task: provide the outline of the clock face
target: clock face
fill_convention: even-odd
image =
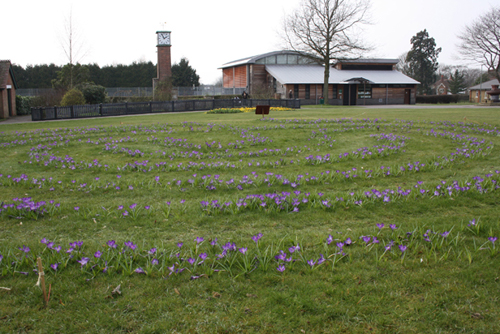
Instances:
[[[170,45],[170,33],[164,32],[160,33],[158,33],[158,44],[161,45]]]

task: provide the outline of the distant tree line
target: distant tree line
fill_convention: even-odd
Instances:
[[[151,87],[153,78],[157,77],[156,65],[151,62],[135,62],[129,65],[112,65],[100,67],[98,64],[79,65],[82,67],[88,69],[88,81],[93,82],[94,84],[106,87]],[[54,80],[58,80],[58,74],[62,71],[64,66],[59,66],[54,64],[28,65],[24,68],[14,63],[13,68],[15,77],[19,88],[53,88],[53,84]]]

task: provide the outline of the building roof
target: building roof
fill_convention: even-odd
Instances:
[[[12,63],[8,60],[0,60],[0,89],[5,89],[7,85],[9,76],[10,75],[14,84],[14,88],[17,89],[17,84],[15,79],[13,70],[11,64]]]
[[[360,58],[358,59],[350,59],[338,61],[338,63],[345,64],[389,64],[393,65],[398,63],[400,59],[396,59],[376,58]]]
[[[499,81],[497,79],[493,79],[493,80],[488,81],[481,84],[476,85],[468,88],[468,90],[484,90],[488,91],[491,90],[491,86],[494,85],[500,85]]]
[[[256,62],[259,59],[274,55],[283,54],[299,54],[298,52],[286,50],[281,50],[283,51],[276,51],[258,55],[240,59],[229,62],[224,64],[220,67],[218,68],[220,69],[237,66],[248,64],[252,64]]]
[[[365,81],[371,84],[419,84],[419,82],[413,79],[408,77],[402,73],[394,70],[389,71],[385,70],[338,70],[332,67],[330,70],[329,84],[337,84],[353,82],[361,82]],[[266,65],[266,71],[274,77],[282,84],[322,84],[324,75],[324,66],[318,65]]]

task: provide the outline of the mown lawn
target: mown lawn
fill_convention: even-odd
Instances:
[[[463,108],[439,109],[372,109],[333,107],[317,107],[291,111],[276,111],[264,119],[251,113],[231,114],[182,113],[23,124],[0,124],[0,332],[69,333],[78,332],[213,333],[253,332],[268,333],[495,333],[499,332],[500,261],[499,189],[500,169],[498,109]],[[42,291],[37,284],[36,258],[41,257],[50,298],[46,307]]]

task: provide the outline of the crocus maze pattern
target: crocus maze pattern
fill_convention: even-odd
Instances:
[[[391,205],[396,202],[415,201],[450,200],[459,196],[479,195],[499,190],[500,170],[493,168],[480,174],[460,174],[456,179],[428,178],[442,170],[455,170],[466,164],[489,158],[500,132],[495,127],[485,124],[367,119],[281,120],[266,118],[259,125],[245,128],[224,124],[185,122],[178,124],[69,128],[0,134],[0,144],[3,154],[19,153],[23,172],[17,175],[1,172],[0,187],[13,196],[1,198],[0,216],[5,220],[42,220],[72,217],[113,222],[122,219],[136,221],[155,218],[184,217],[194,214],[212,216],[250,212],[266,214],[300,214],[309,210],[335,211],[348,208],[363,210],[371,205]],[[297,265],[311,270],[344,261],[356,247],[376,250],[373,260],[378,261],[386,255],[403,259],[415,253],[417,246],[429,256],[443,247],[457,248],[454,233],[424,228],[402,231],[393,225],[376,224],[372,235],[347,235],[343,238],[328,236],[314,248],[303,249],[301,244],[269,243],[262,247],[262,234],[253,235],[247,243],[221,242],[214,236],[198,236],[189,247],[180,242],[170,248],[151,245],[143,249],[130,240],[119,243],[109,239],[103,249],[86,249],[84,241],[68,241],[68,245],[56,244],[44,237],[38,245],[22,245],[13,250],[0,247],[0,274],[31,274],[35,269],[35,258],[43,253],[55,275],[69,266],[77,266],[91,277],[101,273],[111,273],[156,275],[167,278],[187,271],[193,280],[222,270],[233,276],[258,270],[272,270],[283,275]],[[474,257],[479,252],[495,254],[497,236],[489,236],[489,240],[475,249]],[[84,195],[109,196],[110,201],[89,205],[79,200]],[[468,225],[461,228],[461,232],[476,233],[482,225],[472,216]],[[426,154],[419,141],[442,148],[441,154]],[[137,200],[119,203],[116,194],[137,194]],[[154,202],[140,202],[143,193],[154,193]],[[359,187],[357,182],[370,180],[372,186]],[[403,186],[399,181],[402,176],[410,181]],[[363,146],[352,146],[351,142],[363,142]],[[91,158],[80,160],[78,154]],[[425,183],[419,177],[427,174]]]

